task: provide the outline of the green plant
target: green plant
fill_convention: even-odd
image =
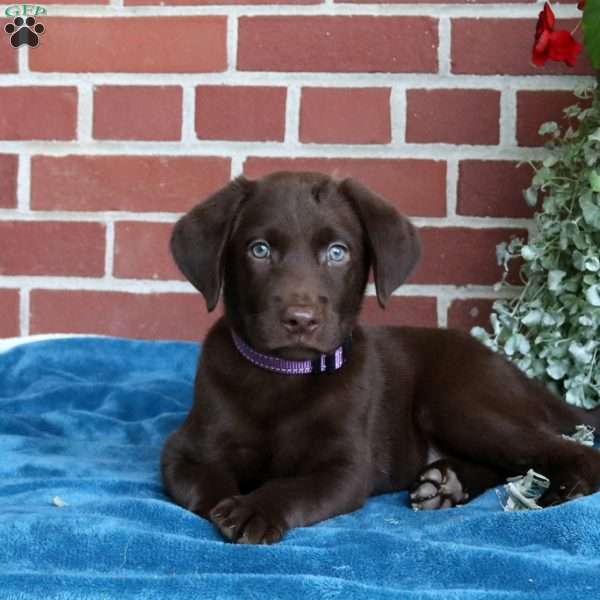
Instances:
[[[595,69],[600,70],[600,0],[580,0],[579,5],[583,7],[583,16],[582,23],[584,35],[584,43],[589,57],[592,64]]]
[[[564,110],[567,123],[563,127],[554,122],[542,124],[540,134],[549,136],[547,157],[540,163],[531,163],[535,173],[531,185],[524,193],[526,201],[532,206],[541,201],[543,209],[535,215],[535,233],[528,242],[518,239],[498,246],[498,259],[505,267],[505,275],[499,287],[521,292],[516,297],[495,301],[491,318],[492,333],[479,327],[472,330],[473,335],[495,350],[503,353],[515,362],[527,375],[541,379],[557,392],[565,395],[567,402],[588,408],[600,405],[600,91],[576,91],[579,98],[586,99],[586,107],[577,104]],[[524,286],[517,290],[506,281],[509,263],[515,259],[521,259],[520,275]],[[590,7],[587,3],[586,16]]]

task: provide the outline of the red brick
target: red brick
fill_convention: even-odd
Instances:
[[[111,0],[45,0],[44,5],[50,4],[73,5],[102,5],[109,4]],[[41,16],[37,19],[41,22],[45,21],[46,17]]]
[[[384,310],[380,307],[375,297],[369,295],[364,301],[360,321],[373,325],[403,325],[432,327],[437,326],[437,302],[435,297],[415,297],[391,296]]]
[[[107,210],[184,212],[197,202],[228,182],[230,177],[230,159],[220,157],[118,156],[82,156],[70,155],[65,157],[33,156],[32,163],[31,205],[33,209],[44,210],[50,209],[86,211]]]
[[[57,275],[80,276],[100,276],[104,274],[105,226],[97,223],[68,222],[0,221],[0,237],[4,249],[0,255],[0,275]]]
[[[342,72],[437,72],[437,20],[427,17],[326,16],[259,16],[239,18],[238,69],[260,71]]]
[[[498,144],[499,138],[500,92],[491,90],[451,89],[440,89],[432,90],[416,89],[407,91],[407,121],[406,138],[408,142],[467,144]]]
[[[448,309],[447,318],[448,327],[461,329],[470,331],[472,327],[479,326],[490,329],[490,323],[489,318],[491,311],[493,300],[489,299],[458,299],[452,301]]]
[[[562,125],[566,124],[563,114],[563,109],[578,102],[577,98],[569,91],[518,91],[517,96],[517,141],[520,146],[542,146],[549,136],[539,136],[538,131],[541,124],[548,121],[555,121]]]
[[[439,284],[462,285],[472,284],[491,285],[500,280],[502,275],[502,268],[497,265],[496,256],[496,245],[515,236],[526,238],[527,231],[502,228],[484,228],[480,229],[461,227],[422,227],[419,231],[422,244],[422,254],[420,262],[407,282],[413,284]]]
[[[140,17],[105,17],[100,18],[78,17],[52,17],[48,19],[48,27],[52,34],[45,36],[43,48],[29,53],[30,70],[49,72],[156,72],[193,73],[225,70],[227,62],[226,47],[226,16]]]
[[[38,289],[31,292],[31,317],[30,330],[32,334],[57,332],[66,333],[89,333],[148,339],[166,339],[199,340],[204,338],[211,324],[219,318],[220,309],[208,314],[205,309],[204,301],[200,294],[178,294],[174,293],[154,294],[138,294],[119,292],[48,290]]]
[[[265,5],[269,4],[282,5],[297,5],[320,4],[323,0],[124,0],[124,5],[164,5],[168,6],[173,5]]]
[[[524,199],[522,191],[530,185],[533,173],[532,169],[526,164],[520,164],[512,161],[492,160],[462,160],[459,165],[457,213],[462,215],[492,217],[532,218],[535,209],[528,206]]]
[[[412,216],[422,216],[441,217],[446,215],[446,163],[439,161],[402,159],[282,158],[249,157],[244,164],[244,174],[251,178],[256,178],[278,170],[305,171],[318,171],[330,174],[338,179],[352,176],[358,179],[391,202],[401,211]]]
[[[313,88],[307,87],[302,89],[300,112],[300,141],[311,143],[343,143],[347,144],[360,143],[389,143],[391,139],[390,108],[390,88]]]
[[[14,337],[18,336],[20,332],[19,319],[19,307],[20,303],[18,290],[10,289],[2,289],[0,292],[0,338],[10,337]]]
[[[498,0],[425,0],[427,1],[422,3],[433,4],[485,4],[498,3]],[[415,4],[415,0],[378,0],[376,4]],[[375,0],[333,0],[337,3],[372,4]],[[503,0],[502,4],[510,4],[515,3],[522,4],[535,2],[537,0]],[[576,0],[567,0],[570,1],[578,1]]]
[[[17,204],[17,196],[18,155],[0,154],[0,208],[14,208]]]
[[[10,43],[6,38],[0,45],[0,73],[16,73],[18,70],[18,52]],[[5,34],[4,29],[5,25],[12,21],[10,19],[0,19],[0,31],[3,37],[9,37]]]
[[[76,133],[77,107],[77,91],[75,87],[41,86],[34,86],[24,87],[0,87],[0,139],[11,140],[68,140],[75,139]]]
[[[44,6],[47,4],[87,4],[109,4],[111,0],[44,0]],[[41,15],[38,17],[35,19],[41,23],[42,23],[46,17]],[[51,23],[55,19],[52,19]]]
[[[178,86],[98,86],[94,91],[93,126],[93,137],[98,139],[131,140],[181,140],[182,106],[182,88]]]
[[[592,74],[593,72],[586,54],[582,52],[574,68],[549,60],[544,67],[536,67],[530,62],[535,30],[536,18],[520,19],[479,19],[461,18],[452,20],[451,50],[452,72],[464,74],[492,74],[525,75],[537,74],[541,75],[556,74]],[[558,20],[557,28],[572,30],[577,22],[572,20]]]
[[[115,246],[114,273],[116,277],[148,279],[184,279],[172,259],[169,248],[169,241],[173,227],[173,223],[125,222],[116,222],[115,227]]]
[[[286,87],[250,86],[198,86],[196,90],[196,132],[199,138],[218,140],[283,141],[285,132]]]

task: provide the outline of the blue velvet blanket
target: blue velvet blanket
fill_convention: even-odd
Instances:
[[[150,342],[104,338],[71,338],[25,344],[0,353],[0,599],[226,599],[385,599],[390,598],[440,600],[469,599],[600,599],[600,493],[543,511],[504,513],[494,489],[461,508],[415,513],[408,507],[406,492],[373,498],[359,511],[288,533],[282,543],[272,546],[239,546],[225,543],[208,522],[172,504],[162,492],[158,464],[162,439],[180,423],[190,406],[198,346],[190,343]]]

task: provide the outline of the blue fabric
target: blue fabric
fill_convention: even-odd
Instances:
[[[416,513],[408,508],[406,492],[371,499],[362,510],[288,533],[282,543],[272,546],[237,546],[223,542],[209,523],[174,505],[162,493],[157,467],[162,439],[179,424],[189,408],[198,347],[190,343],[149,342],[103,338],[76,338],[33,343],[0,354],[0,596],[3,600],[55,598],[79,600],[112,598],[181,599],[388,599],[555,599],[600,598],[600,493],[539,512],[503,513],[494,489],[462,508]],[[51,500],[58,495],[68,506],[55,507]]]

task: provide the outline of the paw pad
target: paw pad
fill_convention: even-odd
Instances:
[[[410,495],[411,505],[414,510],[428,510],[453,507],[466,502],[469,498],[469,494],[465,491],[455,472],[449,468],[445,468],[443,471],[439,468],[426,468],[416,482]]]
[[[39,43],[39,36],[45,32],[45,26],[40,23],[36,23],[35,18],[30,16],[25,19],[21,17],[15,17],[12,23],[5,24],[5,32],[11,35],[10,41],[12,46],[16,48],[25,44],[35,48]]]

